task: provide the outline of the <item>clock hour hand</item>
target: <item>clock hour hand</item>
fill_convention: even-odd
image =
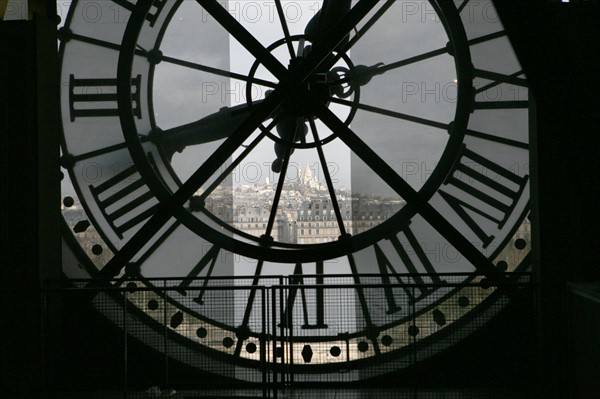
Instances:
[[[350,9],[351,4],[351,0],[325,0],[322,7],[311,19],[308,23],[305,29],[305,34],[313,43],[317,43],[319,40],[327,30],[332,28]],[[348,36],[339,44],[342,45],[348,41]]]
[[[210,142],[227,138],[241,125],[244,120],[248,118],[252,108],[245,104],[241,104],[233,107],[223,107],[217,112],[190,123],[169,129],[165,130],[157,129],[157,132],[151,134],[151,140],[161,147],[170,160],[174,152],[182,152],[186,147]],[[256,107],[264,100],[260,100],[253,103]]]
[[[347,98],[354,92],[356,87],[368,84],[373,76],[383,73],[384,71],[379,69],[385,64],[378,63],[372,66],[362,65],[356,65],[350,70],[344,67],[337,67],[327,71],[327,79],[329,83],[331,95],[332,94],[342,98]],[[351,5],[351,0],[326,0],[322,7],[308,23],[305,29],[305,35],[315,44],[333,27],[350,11]],[[346,36],[338,45],[338,47],[344,47],[349,41],[349,36]],[[350,86],[343,87],[343,84],[350,82]],[[322,65],[328,66],[330,62],[323,62]],[[308,48],[307,53],[312,49]]]

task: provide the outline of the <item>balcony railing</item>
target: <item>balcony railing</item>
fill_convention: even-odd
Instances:
[[[153,386],[193,392],[229,389],[250,390],[260,397],[277,397],[281,389],[302,388],[318,389],[389,388],[393,392],[423,384],[429,387],[461,384],[452,375],[472,374],[472,381],[465,376],[462,385],[480,387],[490,383],[484,377],[495,370],[527,370],[534,358],[535,288],[528,274],[500,274],[489,277],[451,273],[437,276],[423,275],[316,275],[255,277],[227,277],[207,279],[129,279],[98,284],[85,280],[50,282],[44,292],[44,337],[46,381],[49,392],[102,391],[118,392],[119,397],[135,397]],[[503,375],[492,378],[504,389],[523,380],[524,375]],[[432,380],[415,381],[413,377],[426,369]],[[513,356],[519,364],[492,364]],[[482,373],[483,364],[490,368],[489,373]],[[489,356],[482,352],[482,347],[490,350]],[[460,356],[453,365],[452,356]]]

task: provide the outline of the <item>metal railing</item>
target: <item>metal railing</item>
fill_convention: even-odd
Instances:
[[[394,384],[410,386],[410,372],[421,365],[442,358],[438,375],[444,376],[444,355],[456,345],[475,335],[477,344],[488,339],[495,351],[518,353],[532,336],[534,317],[534,289],[529,274],[512,274],[490,278],[463,274],[429,275],[393,275],[393,282],[382,283],[381,275],[328,275],[276,276],[256,278],[232,277],[205,279],[152,279],[117,281],[100,288],[88,288],[88,280],[49,283],[44,291],[46,382],[49,391],[116,390],[126,397],[133,397],[153,386],[172,387],[178,390],[203,391],[245,390],[261,397],[276,397],[282,389],[299,388],[324,389],[371,386],[375,380],[378,387],[392,374]],[[489,326],[516,334],[513,339],[499,338]],[[478,366],[461,365],[466,370]]]

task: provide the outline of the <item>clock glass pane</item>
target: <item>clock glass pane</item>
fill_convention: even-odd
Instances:
[[[496,296],[488,287],[456,288],[446,283],[479,283],[490,274],[525,270],[529,243],[528,97],[526,79],[498,20],[490,7],[479,9],[469,2],[345,1],[291,2],[120,0],[100,2],[74,1],[60,28],[63,198],[63,214],[71,242],[84,263],[64,262],[67,276],[117,278],[116,284],[156,288],[157,283],[147,279],[173,277],[169,293],[132,293],[129,299],[150,324],[166,324],[186,342],[256,365],[261,324],[257,318],[266,300],[246,286],[291,283],[275,301],[280,328],[295,346],[286,348],[306,366],[362,360],[392,353],[403,359],[408,345],[435,337],[440,330],[450,335],[455,322],[467,323]],[[215,292],[214,286],[229,284],[236,289]],[[460,311],[452,313],[449,306],[460,298]],[[333,350],[347,345],[344,357]],[[301,350],[308,345],[315,351],[309,356]],[[326,283],[347,286],[325,290]],[[357,372],[352,379],[371,375]],[[385,284],[375,290],[369,284]]]

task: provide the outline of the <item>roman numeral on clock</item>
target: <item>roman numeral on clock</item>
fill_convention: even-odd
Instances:
[[[202,289],[197,291],[192,291],[196,296],[193,301],[203,306],[204,302],[203,297],[206,290],[205,289],[214,270],[215,265],[220,253],[220,248],[214,244],[203,256],[190,272],[187,276],[187,278],[180,283],[177,290],[183,295],[187,295],[187,288],[189,288],[194,278],[197,278],[208,265],[208,269],[206,275],[202,283]]]
[[[70,118],[72,122],[79,117],[96,117],[119,116],[119,111],[117,104],[117,79],[107,78],[86,78],[80,79],[76,78],[71,73],[69,81],[69,96]],[[139,120],[141,117],[140,94],[141,75],[137,75],[132,81],[132,91],[133,113]]]
[[[402,285],[402,288],[408,297],[411,304],[417,301],[434,290],[432,286],[425,286],[425,282],[422,276],[423,270],[427,273],[434,284],[443,282],[437,274],[435,269],[414,234],[408,226],[402,230],[408,241],[408,246],[406,247],[402,244],[397,236],[389,238],[394,250],[401,260],[410,275],[400,277],[393,265],[379,245],[375,244],[374,247],[378,267],[381,275],[382,283],[386,285],[384,292],[387,304],[386,314],[393,314],[401,310],[401,307],[397,304],[393,289],[388,285],[395,282]],[[419,265],[414,262],[407,250],[409,246],[418,259]]]
[[[324,303],[324,288],[320,287],[323,283],[323,262],[317,262],[316,267],[317,274],[316,279],[317,288],[309,289],[315,291],[315,297],[314,301],[307,300],[307,288],[303,287],[305,283],[301,263],[297,263],[294,269],[293,276],[291,282],[291,286],[288,291],[287,299],[284,311],[282,317],[281,326],[285,328],[290,328],[294,324],[292,319],[293,309],[297,296],[300,291],[303,319],[302,329],[311,329],[328,328],[324,321],[325,316]],[[309,316],[314,311],[314,318]],[[311,324],[311,319],[315,322]]]
[[[492,223],[496,228],[501,229],[507,221],[528,181],[528,176],[520,176],[480,155],[463,147],[459,158],[452,172],[445,181],[446,190],[439,190],[439,194],[461,219],[481,241],[485,249],[493,241],[494,237],[484,225],[485,220]]]
[[[135,166],[131,166],[104,182],[96,186],[89,186],[90,190],[104,217],[118,237],[122,239],[124,233],[131,229],[150,217],[154,212],[158,205],[158,201],[151,191],[144,183]]]
[[[154,26],[155,23],[159,15],[167,1],[168,0],[154,0],[152,3],[152,7],[146,16],[146,20],[150,21],[150,26]],[[136,5],[137,1],[121,0],[111,0],[115,3],[133,12]]]

